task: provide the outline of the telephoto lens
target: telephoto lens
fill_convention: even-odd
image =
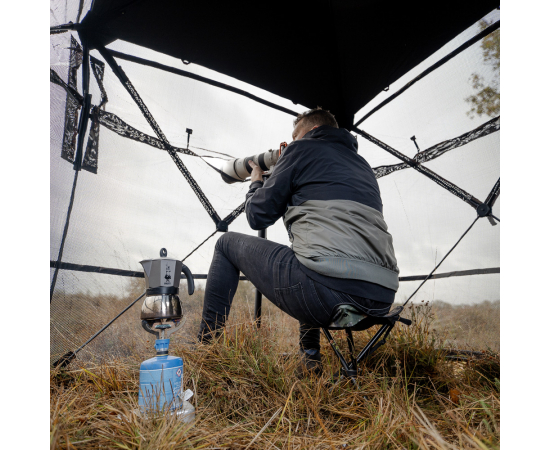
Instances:
[[[264,171],[271,171],[278,160],[282,151],[287,146],[284,142],[278,150],[272,150],[249,157],[241,158],[237,158],[226,162],[222,168],[222,178],[225,182],[230,184],[243,181],[251,175],[252,168],[248,162],[252,161],[255,163]]]

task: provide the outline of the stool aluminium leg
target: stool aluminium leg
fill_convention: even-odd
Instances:
[[[325,328],[321,328],[338,359],[339,359],[344,372],[343,375],[350,378],[355,386],[359,387],[355,378],[357,375],[356,362],[355,365],[355,369],[348,364],[336,345],[332,336],[329,330]],[[355,360],[352,353],[352,361],[356,361]],[[337,373],[342,374],[342,372],[340,371]]]

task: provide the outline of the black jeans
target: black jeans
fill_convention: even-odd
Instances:
[[[388,312],[391,305],[366,299],[359,304],[347,295],[330,289],[308,277],[300,268],[300,263],[289,247],[265,239],[234,232],[227,232],[218,239],[208,275],[205,293],[202,317],[199,333],[199,340],[209,340],[212,334],[217,335],[221,330],[229,313],[239,280],[239,272],[243,273],[264,296],[279,308],[300,322],[300,346],[303,350],[320,348],[320,326],[328,326],[335,307],[342,304],[351,304],[372,315],[382,315]]]

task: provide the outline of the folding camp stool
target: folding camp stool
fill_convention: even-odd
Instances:
[[[397,321],[398,321],[408,326],[412,324],[411,320],[399,317],[405,307],[402,306],[396,307],[387,314],[379,317],[370,316],[358,310],[351,305],[341,305],[336,310],[328,327],[322,327],[322,330],[339,360],[342,366],[339,375],[351,378],[354,384],[357,386],[356,378],[358,373],[358,364],[364,359],[385,343],[388,336]],[[353,331],[362,331],[376,325],[380,325],[379,329],[358,355],[359,356],[355,357],[355,348],[353,336]],[[346,336],[351,358],[348,363],[337,347],[329,330],[342,330],[346,331]]]

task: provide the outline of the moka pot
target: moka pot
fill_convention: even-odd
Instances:
[[[194,291],[194,283],[192,274],[188,267],[179,260],[167,258],[166,249],[161,249],[160,254],[161,258],[144,260],[139,263],[143,266],[146,283],[146,297],[142,305],[141,312],[141,319],[151,323],[164,320],[169,321],[178,321],[183,317],[182,305],[178,295],[182,270],[186,277],[188,285],[188,292],[191,296]]]

